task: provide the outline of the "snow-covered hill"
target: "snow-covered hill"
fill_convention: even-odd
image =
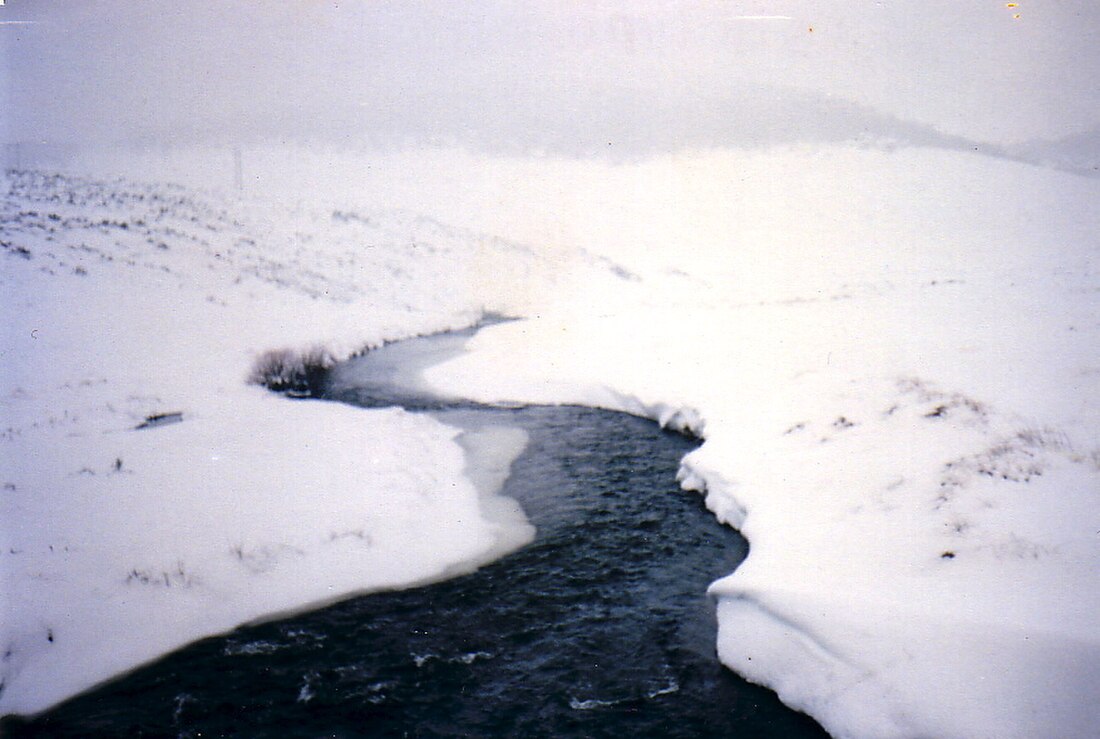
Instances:
[[[16,173],[3,200],[4,406],[2,532],[4,712],[30,712],[191,639],[257,617],[362,590],[413,582],[496,551],[511,533],[482,517],[452,430],[398,411],[367,411],[274,396],[243,382],[253,361],[267,349],[322,347],[338,355],[388,339],[474,322],[486,310],[527,318],[483,329],[464,355],[428,373],[439,388],[483,400],[596,403],[692,428],[707,441],[684,461],[680,478],[752,543],[745,565],[711,588],[719,603],[719,657],[841,736],[1088,736],[1100,721],[1094,699],[1100,673],[1100,522],[1100,283],[1097,275],[1100,181],[1008,162],[936,150],[835,149],[696,153],[632,163],[489,159],[443,153],[392,158],[313,195],[342,205],[323,209],[241,202],[177,189]],[[428,213],[466,230],[384,209],[371,202]],[[148,417],[172,412],[183,421],[136,430]]]
[[[9,174],[0,205],[3,298],[2,472],[0,574],[2,581],[0,708],[5,712],[33,712],[194,639],[257,618],[362,591],[420,581],[512,543],[512,532],[482,517],[455,430],[397,410],[368,411],[315,402],[291,402],[245,382],[255,360],[269,350],[308,351],[317,344],[335,356],[409,335],[469,325],[487,311],[509,308],[507,294],[538,295],[553,281],[530,249],[400,214],[308,213],[232,202],[170,186],[145,186],[21,172]]]
[[[641,278],[636,294],[615,305],[594,287],[530,322],[489,327],[471,344],[469,353],[428,373],[441,388],[487,400],[580,402],[607,405],[694,427],[707,439],[680,471],[685,486],[703,490],[714,513],[742,530],[752,545],[748,561],[710,589],[719,601],[721,659],[740,673],[767,684],[838,736],[1091,736],[1100,720],[1094,697],[1100,685],[1100,392],[1099,184],[1095,180],[984,157],[913,148],[892,153],[841,149],[685,155],[626,167],[575,164],[566,188],[575,209],[568,225],[582,243],[598,243]]]

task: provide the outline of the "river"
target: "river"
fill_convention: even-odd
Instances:
[[[416,381],[417,371],[456,350],[466,338],[459,334],[398,343],[336,369],[326,395],[331,399],[371,406],[397,404],[427,412],[470,433],[495,428],[522,430],[528,440],[499,493],[517,500],[537,533],[532,543],[472,573],[425,587],[360,596],[319,610],[205,639],[28,721],[13,721],[3,728],[12,736],[349,737],[422,736],[676,736],[817,737],[826,735],[810,718],[786,708],[771,691],[748,683],[720,665],[715,654],[715,607],[704,593],[709,582],[732,571],[748,552],[740,534],[717,523],[696,494],[680,491],[674,479],[679,460],[697,442],[626,414],[579,407],[491,408],[427,396]]]

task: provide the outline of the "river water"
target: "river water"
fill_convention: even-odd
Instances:
[[[329,397],[370,406],[397,403],[430,411],[443,421],[471,431],[499,427],[524,430],[528,439],[500,493],[518,500],[537,533],[532,543],[474,573],[425,587],[359,597],[319,610],[198,642],[28,722],[10,722],[3,728],[12,736],[350,737],[429,736],[664,736],[825,737],[814,721],[783,706],[772,692],[742,680],[716,661],[714,605],[704,594],[709,582],[732,571],[748,552],[743,537],[716,522],[697,495],[680,491],[674,479],[679,460],[696,442],[633,416],[579,407],[485,408],[425,396],[415,381],[415,369],[439,360],[464,340],[460,335],[395,345],[335,371]]]

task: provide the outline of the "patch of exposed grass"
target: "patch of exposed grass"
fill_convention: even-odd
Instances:
[[[332,353],[323,347],[316,346],[302,351],[287,349],[278,349],[265,352],[257,358],[248,377],[248,382],[266,387],[271,390],[295,397],[313,397],[321,394],[330,368],[334,365],[336,360]]]

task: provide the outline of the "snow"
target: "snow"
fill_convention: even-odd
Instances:
[[[474,323],[485,311],[524,318],[482,328],[459,356],[426,370],[423,378],[442,393],[492,402],[584,403],[642,415],[700,435],[706,443],[683,459],[679,479],[751,542],[749,559],[710,588],[719,608],[718,656],[725,664],[812,715],[835,736],[1089,736],[1100,720],[1100,593],[1095,576],[1100,557],[1100,377],[1097,267],[1100,181],[985,157],[927,149],[836,148],[704,151],[631,162],[497,158],[441,150],[345,160],[325,179],[306,161],[293,179],[325,207],[285,201],[273,164],[243,203],[173,188],[18,177],[4,202],[4,350],[14,370],[4,377],[3,639],[9,646],[0,711],[31,712],[188,641],[248,620],[370,589],[419,582],[480,562],[530,535],[513,507],[489,496],[524,441],[489,428],[466,433],[411,414],[284,399],[243,384],[251,361],[266,349],[323,345],[339,356],[389,339]],[[134,431],[148,415],[181,411],[182,422]]]
[[[478,319],[484,305],[466,273],[469,238],[425,221],[368,224],[342,216],[294,215],[242,206],[229,213],[215,200],[176,189],[17,175],[3,199],[4,328],[2,558],[3,712],[31,713],[193,640],[247,622],[361,592],[422,582],[470,567],[527,542],[532,534],[522,515],[492,494],[524,440],[511,437],[490,444],[426,417],[395,410],[363,410],[317,401],[291,401],[245,383],[252,361],[266,349],[307,348],[320,340],[340,354],[417,333],[464,326]],[[148,417],[179,412],[181,422],[138,429]],[[487,245],[505,270],[511,246]]]
[[[677,167],[691,186],[707,182],[712,220],[699,208],[672,215],[641,198],[616,214],[628,238],[651,229],[692,230],[690,246],[671,238],[631,263],[628,246],[610,254],[643,275],[673,263],[697,280],[682,292],[644,278],[635,295],[600,301],[598,285],[528,322],[488,327],[470,344],[469,353],[427,372],[440,389],[489,401],[582,402],[625,410],[696,430],[707,442],[685,459],[680,475],[685,486],[700,490],[717,516],[742,530],[752,547],[745,564],[710,588],[719,603],[719,656],[739,673],[775,688],[784,701],[813,715],[837,736],[1089,736],[1100,718],[1094,698],[1100,683],[1100,593],[1094,576],[1100,557],[1096,514],[1100,483],[1100,414],[1097,402],[1098,289],[1095,270],[1098,183],[991,160],[919,150],[895,155],[842,150],[809,156],[777,154],[772,165],[785,182],[770,221],[728,222],[723,202],[735,210],[764,196],[730,175],[746,171],[737,155],[709,154]],[[611,193],[595,190],[593,211],[576,219],[607,235]],[[608,171],[609,189],[646,194],[626,187],[630,171]],[[644,163],[635,183],[668,183]],[[766,243],[766,250],[744,236],[748,227]],[[763,168],[759,157],[749,157],[749,173]]]

